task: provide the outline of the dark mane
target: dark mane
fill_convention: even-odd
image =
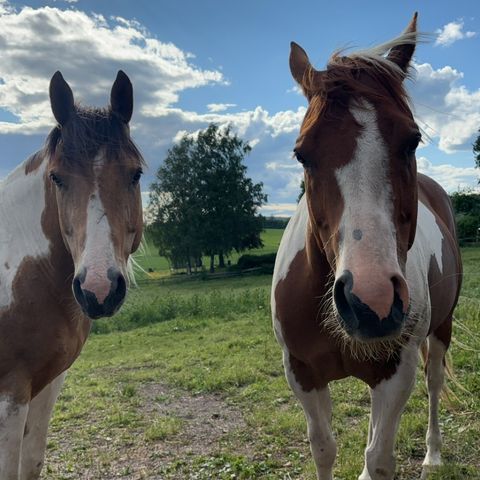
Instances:
[[[62,161],[72,166],[93,160],[101,147],[106,148],[106,159],[119,159],[129,157],[136,158],[141,166],[145,164],[142,155],[130,137],[128,127],[125,122],[107,108],[94,108],[75,105],[75,110],[64,127],[56,126],[49,134],[46,140],[45,147],[45,152],[53,158],[61,148]]]
[[[317,120],[327,115],[328,106],[333,103],[339,103],[348,107],[350,99],[356,99],[363,98],[373,103],[379,103],[393,100],[403,112],[410,112],[410,99],[403,85],[405,73],[399,69],[397,65],[383,56],[376,54],[370,54],[366,51],[344,57],[338,52],[333,54],[327,65],[327,69],[323,71],[316,71],[312,66],[307,70],[300,85],[304,93],[309,100],[309,107],[301,128],[302,134],[306,133]]]

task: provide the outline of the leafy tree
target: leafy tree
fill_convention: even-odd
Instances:
[[[479,135],[473,145],[473,152],[475,156],[475,163],[477,168],[480,168],[480,129],[479,131]]]
[[[262,191],[263,183],[255,183],[246,176],[247,168],[242,162],[251,149],[250,145],[232,133],[231,128],[221,129],[212,123],[206,130],[200,132],[196,139],[185,135],[169,152],[163,166],[159,168],[156,179],[151,189],[151,201],[155,206],[155,226],[152,230],[155,243],[159,246],[160,253],[171,259],[190,262],[203,254],[211,257],[210,271],[213,271],[214,256],[218,254],[220,267],[224,266],[224,257],[234,250],[238,251],[261,246],[262,218],[256,215],[257,209],[268,199]]]
[[[151,185],[150,196],[150,208],[153,213],[154,221],[151,227],[151,232],[154,243],[159,249],[159,254],[168,258],[174,268],[186,265],[189,273],[191,272],[192,262],[201,257],[199,230],[200,224],[201,209],[197,201],[199,194],[198,166],[196,157],[191,154],[194,144],[194,140],[186,136],[169,150],[163,165],[157,170],[156,181]]]
[[[456,214],[468,214],[480,217],[480,194],[474,192],[468,189],[460,190],[453,193],[450,196],[454,210]]]
[[[271,216],[267,217],[263,217],[263,228],[267,229],[285,229],[289,221],[290,217],[280,217]]]
[[[450,196],[455,213],[458,234],[460,243],[463,244],[476,241],[478,228],[480,227],[480,195],[469,190],[456,191]]]

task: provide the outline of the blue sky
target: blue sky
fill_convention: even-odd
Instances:
[[[477,59],[480,48],[480,3],[472,1],[404,1],[400,2],[358,1],[329,2],[319,1],[282,2],[271,0],[219,1],[78,0],[32,1],[19,2],[0,0],[0,46],[2,53],[0,72],[0,178],[40,146],[53,123],[47,98],[48,81],[56,69],[61,70],[79,100],[87,104],[105,104],[117,69],[125,70],[134,84],[136,107],[132,124],[134,137],[144,153],[150,168],[142,185],[145,192],[168,147],[184,132],[194,132],[214,121],[220,125],[229,123],[254,147],[247,161],[250,175],[257,181],[264,182],[270,201],[263,213],[290,214],[294,205],[302,170],[290,156],[306,103],[296,90],[288,68],[289,42],[294,40],[303,46],[316,66],[322,69],[333,50],[344,47],[363,48],[391,39],[403,30],[415,10],[419,11],[419,30],[433,34],[429,43],[419,45],[415,59],[416,81],[409,84],[419,124],[430,134],[431,143],[417,151],[419,169],[437,179],[448,190],[477,185],[477,173],[473,168],[471,145],[480,126],[480,67]]]

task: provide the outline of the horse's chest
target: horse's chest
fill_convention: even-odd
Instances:
[[[58,375],[71,365],[80,352],[88,334],[90,322],[80,311],[73,298],[69,284],[64,279],[63,284],[47,276],[49,262],[44,264],[28,258],[21,264],[12,286],[13,300],[8,307],[0,308],[0,379],[20,368],[31,382],[33,394],[41,389]],[[55,272],[62,278],[67,279],[67,270]]]

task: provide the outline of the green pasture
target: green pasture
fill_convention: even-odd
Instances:
[[[153,276],[164,276],[170,274],[170,265],[167,259],[158,255],[158,250],[155,246],[151,237],[147,234],[145,235],[142,247],[135,256],[135,259],[141,268],[149,272],[153,270]],[[283,232],[281,229],[265,229],[262,235],[263,247],[258,249],[252,249],[247,252],[250,254],[266,254],[276,252],[278,248]],[[232,265],[235,264],[242,253],[233,252],[230,256],[226,257],[226,261],[230,260]],[[203,265],[208,269],[211,261],[208,257],[203,257]],[[218,261],[218,257],[215,257],[215,265]]]
[[[302,411],[288,387],[283,375],[280,350],[272,334],[269,306],[270,275],[217,280],[174,282],[133,289],[123,310],[115,318],[98,321],[81,356],[71,369],[55,410],[50,431],[43,479],[315,479],[314,468],[306,438],[306,426]],[[452,359],[461,388],[451,383],[454,394],[441,408],[441,425],[444,437],[443,451],[445,466],[429,477],[433,480],[480,479],[480,275],[480,248],[464,249],[465,282],[456,315]],[[353,378],[331,384],[334,409],[333,424],[338,446],[335,479],[356,480],[362,469],[369,408],[369,394],[365,385]],[[417,385],[403,415],[397,442],[397,479],[419,479],[424,454],[427,419],[427,399],[420,367]],[[278,239],[269,231],[269,245],[275,245]]]

